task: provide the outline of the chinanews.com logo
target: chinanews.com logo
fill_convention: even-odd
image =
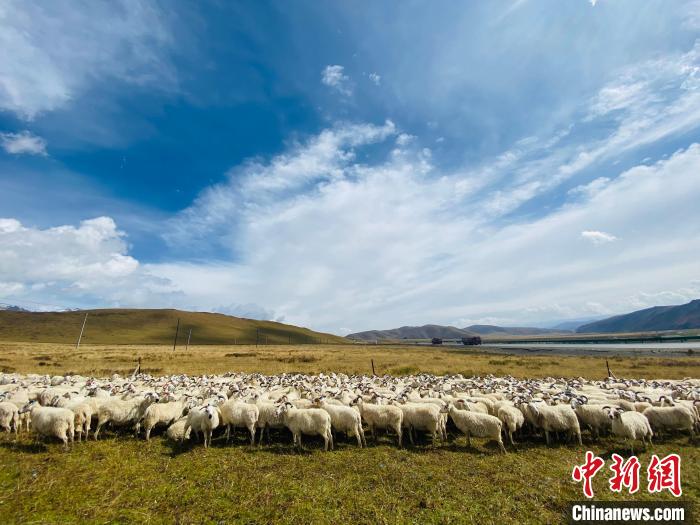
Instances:
[[[573,502],[569,505],[568,516],[568,523],[692,523],[691,510],[689,504],[683,501],[649,502],[618,501],[614,502],[590,502],[595,495],[593,489],[593,480],[599,473],[603,474],[606,461],[587,450],[584,463],[573,468],[572,473],[573,482],[582,483],[582,491],[587,501]],[[635,494],[642,490],[642,482],[648,494],[669,493],[678,499],[682,496],[681,475],[681,457],[677,454],[670,454],[662,458],[653,453],[645,469],[636,455],[626,459],[617,454],[612,454],[612,462],[609,467],[608,489],[614,494]],[[642,471],[646,474],[642,480]]]

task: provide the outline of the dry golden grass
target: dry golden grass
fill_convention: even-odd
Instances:
[[[187,352],[182,347],[173,352],[172,347],[159,345],[84,345],[76,351],[74,345],[43,343],[4,343],[0,344],[0,370],[8,372],[59,374],[73,373],[105,377],[114,373],[129,374],[133,371],[138,357],[142,357],[142,369],[156,376],[174,373],[207,374],[235,371],[275,374],[286,372],[316,373],[321,372],[336,372],[372,374],[371,359],[378,374],[406,375],[421,372],[439,374],[460,373],[466,376],[493,374],[519,377],[580,376],[592,379],[601,379],[607,376],[605,358],[585,356],[512,356],[481,353],[475,349],[442,347],[337,345],[281,345],[191,346]],[[609,357],[611,369],[619,377],[677,379],[687,377],[700,377],[700,358],[696,356],[666,358],[660,357]]]

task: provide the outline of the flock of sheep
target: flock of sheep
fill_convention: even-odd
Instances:
[[[324,440],[324,450],[333,450],[335,437],[342,433],[362,447],[366,446],[365,427],[374,439],[379,430],[392,434],[401,448],[406,433],[412,445],[418,431],[429,436],[433,443],[448,440],[448,426],[464,434],[471,446],[471,436],[495,441],[505,454],[504,440],[515,447],[515,439],[529,439],[544,434],[548,446],[552,439],[574,438],[580,446],[582,429],[590,432],[593,439],[608,433],[628,440],[631,449],[637,439],[645,444],[669,431],[687,433],[692,439],[700,426],[700,380],[690,379],[671,381],[609,379],[602,381],[557,378],[519,380],[511,377],[479,377],[419,375],[404,377],[333,374],[306,375],[298,374],[267,375],[231,373],[218,376],[175,375],[156,378],[144,373],[127,378],[116,375],[105,380],[80,376],[0,375],[0,428],[8,432],[33,431],[37,437],[53,437],[62,440],[66,448],[75,439],[87,438],[95,423],[93,438],[98,440],[105,426],[131,428],[138,437],[142,430],[147,441],[156,427],[166,428],[166,438],[179,442],[201,436],[205,447],[210,446],[214,432],[225,427],[225,439],[228,444],[232,427],[247,429],[251,445],[262,443],[264,433],[270,442],[270,429],[289,429],[295,446],[302,447],[302,435],[318,435]]]

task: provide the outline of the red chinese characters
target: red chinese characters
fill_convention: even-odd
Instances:
[[[610,468],[614,474],[609,480],[609,484],[611,492],[621,492],[623,487],[627,488],[630,494],[636,493],[639,489],[639,480],[640,462],[636,456],[632,456],[626,462],[619,454],[612,453],[613,464]]]
[[[574,481],[579,482],[583,481],[583,490],[584,494],[587,498],[591,498],[594,496],[592,486],[592,479],[603,466],[605,462],[602,458],[596,456],[590,451],[586,451],[586,459],[584,464],[575,466],[572,473],[572,477]]]
[[[661,459],[656,455],[652,455],[647,470],[648,483],[647,488],[649,493],[656,493],[667,490],[676,497],[682,496],[681,479],[681,457],[677,454],[670,454]],[[609,467],[613,474],[609,479],[609,487],[612,492],[621,493],[625,487],[630,495],[639,492],[641,463],[636,456],[632,456],[626,460],[620,455],[613,453],[612,458],[613,464]],[[583,493],[588,498],[593,498],[592,480],[605,464],[605,460],[596,456],[592,451],[587,451],[584,464],[575,466],[572,472],[572,477],[575,482],[583,482]]]
[[[653,454],[647,470],[648,482],[648,491],[651,493],[660,492],[667,489],[676,497],[680,497],[682,493],[680,478],[681,460],[679,454],[670,454],[662,459]]]

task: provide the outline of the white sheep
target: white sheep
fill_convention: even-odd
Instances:
[[[204,447],[207,448],[211,445],[213,430],[219,426],[220,420],[220,413],[218,407],[210,405],[196,408],[189,411],[185,424],[183,432],[183,436],[187,434],[190,429],[196,434],[202,432],[204,439]]]
[[[648,420],[653,430],[657,433],[664,431],[674,430],[687,431],[690,433],[691,439],[694,435],[695,415],[688,407],[681,405],[675,406],[669,406],[659,407],[653,406],[646,409],[643,414]]]
[[[278,407],[277,412],[281,417],[286,427],[292,432],[294,445],[302,449],[302,435],[320,435],[324,440],[324,450],[328,451],[333,449],[333,439],[331,431],[331,417],[325,410],[312,408],[306,409],[297,409],[291,402],[286,402]]]
[[[367,423],[373,438],[376,443],[376,438],[375,429],[391,429],[397,434],[398,440],[398,446],[402,448],[402,437],[403,411],[395,405],[380,405],[365,403],[362,397],[358,396],[351,404],[358,407],[360,413],[363,420]]]
[[[567,432],[576,436],[579,444],[582,445],[580,425],[576,414],[569,405],[555,405],[551,406],[541,402],[538,403],[532,402],[527,405],[533,418],[535,425],[544,430],[547,444],[550,445],[550,432]]]
[[[31,422],[32,430],[37,434],[37,438],[41,436],[53,436],[62,440],[66,451],[68,448],[68,441],[74,442],[74,422],[75,416],[73,412],[66,408],[48,407],[41,406],[35,402],[31,402],[22,409],[23,412],[31,411]]]
[[[396,405],[403,411],[403,419],[402,426],[408,429],[409,433],[410,444],[414,446],[413,430],[419,430],[426,431],[431,435],[433,444],[435,446],[438,432],[442,435],[442,429],[440,411],[442,410],[436,404],[430,403],[420,403],[406,402]],[[445,403],[442,403],[443,408]]]
[[[646,416],[635,411],[625,411],[616,407],[605,406],[603,407],[606,412],[611,423],[611,430],[613,435],[626,439],[630,444],[630,449],[633,454],[633,444],[635,440],[640,439],[645,444],[651,445],[653,432],[649,422]]]
[[[83,434],[84,434],[86,440],[88,440],[93,412],[92,406],[88,403],[79,399],[74,400],[69,400],[61,405],[60,408],[66,408],[70,410],[75,414],[74,423],[75,430],[78,436],[78,441],[81,442]]]
[[[608,414],[603,405],[591,404],[584,404],[583,400],[579,399],[572,399],[571,405],[580,423],[589,428],[593,437],[596,438],[600,436],[602,432],[610,430],[611,425],[611,421]]]
[[[251,446],[255,444],[255,433],[260,411],[257,405],[234,399],[230,399],[219,406],[221,417],[221,424],[226,426],[226,442],[229,442],[231,427],[235,430],[236,427],[243,427],[249,430],[251,442]]]
[[[189,438],[190,432],[189,428],[185,431],[187,420],[187,416],[183,416],[171,424],[166,431],[166,437],[171,440],[177,442],[181,442],[185,439]]]
[[[524,417],[521,411],[512,405],[502,403],[498,406],[496,414],[498,418],[503,424],[503,429],[508,435],[511,445],[515,445],[513,434],[519,430],[524,425]]]
[[[281,415],[277,411],[277,405],[268,401],[264,401],[258,398],[254,401],[259,411],[257,423],[257,426],[260,430],[259,443],[257,444],[262,445],[263,435],[266,432],[268,444],[270,441],[270,428],[279,429],[284,428],[284,423]]]
[[[332,429],[338,432],[345,432],[347,436],[355,436],[357,440],[357,445],[361,448],[366,445],[366,441],[362,424],[362,420],[359,411],[347,406],[330,402],[323,397],[315,401],[314,405],[326,411],[330,416]]]
[[[173,422],[182,417],[188,407],[185,400],[177,401],[163,403],[152,403],[146,408],[142,417],[136,425],[136,433],[138,434],[142,424],[145,430],[145,437],[146,441],[150,441],[150,435],[153,429],[159,425],[169,425]]]
[[[466,435],[468,444],[471,447],[471,437],[489,438],[497,442],[502,452],[506,453],[501,434],[503,424],[499,418],[491,415],[480,412],[473,411],[468,403],[459,400],[455,403],[449,403],[446,409],[457,428]],[[459,410],[458,406],[464,408]]]
[[[19,431],[20,421],[19,409],[15,404],[7,401],[2,401],[0,404],[0,428],[8,432],[14,431],[16,435]]]
[[[150,392],[142,396],[124,400],[122,399],[112,398],[100,405],[98,411],[98,423],[94,435],[94,439],[97,440],[101,428],[108,422],[115,425],[122,425],[135,424],[140,420],[148,406],[153,403],[158,401],[159,397],[157,394]]]

